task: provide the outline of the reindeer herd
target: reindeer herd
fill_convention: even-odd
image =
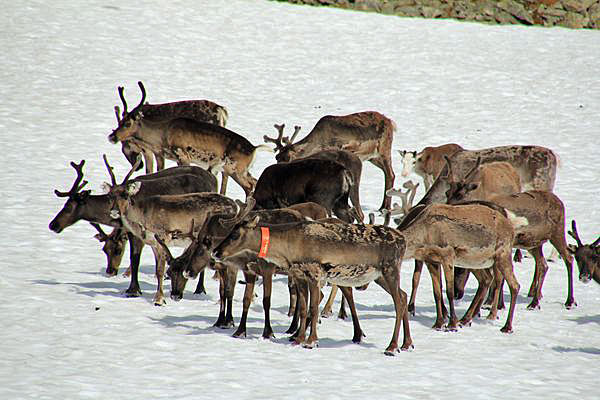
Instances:
[[[539,309],[547,263],[541,247],[548,240],[557,250],[567,269],[567,309],[577,305],[573,293],[573,255],[577,263],[581,282],[600,281],[600,239],[585,245],[578,235],[575,220],[569,233],[577,245],[568,245],[565,236],[565,207],[553,191],[558,160],[553,150],[538,146],[505,146],[469,151],[456,144],[424,148],[421,152],[401,150],[403,178],[414,172],[423,178],[426,194],[413,206],[418,184],[406,181],[401,189],[393,189],[395,177],[391,155],[395,122],[378,112],[370,111],[341,116],[323,116],[305,138],[294,142],[301,129],[297,125],[291,138],[284,136],[285,125],[276,125],[277,138],[264,137],[266,144],[256,145],[225,127],[228,115],[224,107],[204,99],[147,105],[145,87],[138,81],[142,96],[138,105],[129,111],[122,86],[117,89],[124,109],[115,106],[117,126],[107,139],[119,144],[131,168],[119,184],[107,157],[103,156],[110,182],[105,185],[105,194],[95,195],[85,189],[84,162],[70,162],[77,176],[69,192],[54,191],[57,196],[67,198],[63,208],[48,225],[56,234],[82,219],[91,223],[107,257],[106,275],[116,276],[127,241],[130,247],[130,284],[124,295],[134,298],[141,295],[138,274],[142,247],[149,244],[155,256],[157,288],[153,304],[165,305],[163,281],[170,278],[172,300],[182,300],[187,280],[199,278],[195,293],[204,293],[204,269],[213,269],[219,281],[220,312],[215,327],[233,328],[232,300],[239,270],[244,274],[243,312],[234,337],[245,336],[247,316],[258,275],[263,279],[264,338],[271,338],[270,310],[273,275],[287,274],[289,291],[290,341],[311,348],[318,343],[317,329],[323,284],[332,284],[332,292],[321,316],[328,316],[338,286],[343,295],[341,314],[347,301],[354,326],[353,342],[359,343],[363,336],[354,302],[352,286],[363,291],[373,280],[391,296],[395,311],[394,329],[385,355],[413,348],[408,315],[415,312],[415,300],[423,263],[431,275],[437,315],[433,328],[453,331],[470,324],[486,303],[490,308],[488,319],[497,319],[498,309],[504,307],[502,288],[505,280],[510,290],[510,306],[502,332],[510,333],[520,286],[513,271],[513,248],[518,262],[521,248],[535,258],[535,273],[528,294],[532,299],[527,308]],[[384,224],[376,225],[373,213],[365,224],[359,196],[362,161],[369,161],[384,172],[385,182],[381,208]],[[457,319],[453,300],[461,298],[470,273],[479,281],[477,291],[463,318]],[[257,180],[249,172],[257,151],[275,151],[276,163],[265,168]],[[399,285],[402,260],[415,259],[410,301]],[[245,191],[245,203],[225,196],[229,176]],[[170,246],[186,249],[176,258],[171,254]],[[448,309],[442,299],[442,271],[445,284]],[[165,169],[165,159],[175,161],[179,166]],[[402,205],[392,204],[391,196],[401,196]],[[132,177],[145,164],[146,174]],[[220,191],[215,175],[222,174]],[[402,344],[397,343],[401,327],[403,331]],[[113,227],[107,234],[100,225]],[[393,216],[396,227],[389,226]]]

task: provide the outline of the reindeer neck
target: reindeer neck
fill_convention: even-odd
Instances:
[[[108,195],[104,194],[102,195],[89,195],[86,201],[86,203],[81,214],[81,218],[87,221],[118,227],[120,226],[119,222],[110,217],[111,204]]]

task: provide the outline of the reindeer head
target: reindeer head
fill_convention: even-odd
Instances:
[[[294,126],[294,132],[291,138],[283,136],[285,124],[280,125],[276,124],[274,126],[278,132],[278,138],[271,138],[266,135],[263,136],[265,143],[271,142],[275,144],[276,157],[277,162],[288,162],[297,158],[302,157],[301,150],[296,148],[293,143],[301,128],[300,126]]]
[[[260,237],[254,238],[253,232],[261,218],[257,216],[251,219],[247,217],[255,205],[255,201],[253,197],[248,197],[246,207],[240,210],[237,215],[229,219],[221,220],[221,224],[230,231],[223,241],[214,249],[213,256],[218,262],[226,261],[226,259],[244,252],[248,249],[256,249],[257,254],[260,243]]]
[[[417,151],[410,151],[402,150],[397,152],[402,156],[402,160],[403,166],[401,174],[403,177],[407,177],[414,169],[416,163],[417,155]]]
[[[578,234],[575,220],[572,220],[572,231],[568,231],[568,234],[576,240],[577,245],[569,244],[568,248],[575,258],[580,272],[579,277],[580,281],[587,283],[597,275],[600,273],[600,236],[594,243],[584,245],[580,239]],[[600,283],[597,278],[595,279]]]
[[[103,155],[103,159],[111,180],[111,184],[106,184],[108,194],[110,198],[112,206],[111,213],[111,218],[116,219],[125,214],[125,213],[130,204],[131,199],[140,189],[142,183],[138,181],[130,182],[129,179],[141,161],[140,156],[127,174],[121,184],[117,184],[113,169],[108,163],[105,153]]]
[[[448,169],[448,182],[449,188],[446,192],[447,202],[449,204],[454,204],[458,202],[470,199],[470,193],[479,187],[479,183],[474,181],[477,175],[478,169],[481,164],[481,157],[478,158],[474,167],[467,173],[463,179],[457,179],[456,175],[452,173],[452,167],[448,157],[444,155]]]
[[[90,224],[99,232],[94,237],[99,241],[104,244],[102,250],[105,254],[107,258],[107,267],[105,272],[107,276],[117,276],[119,268],[124,252],[127,241],[128,241],[127,234],[122,228],[115,228],[111,233],[107,235],[98,224],[94,223]]]
[[[142,93],[142,97],[139,104],[134,109],[130,111],[127,110],[127,104],[123,95],[124,87],[118,87],[119,94],[124,108],[121,116],[119,119],[119,109],[117,105],[115,108],[118,124],[117,128],[108,136],[109,142],[114,143],[126,140],[134,135],[137,131],[140,125],[140,122],[143,117],[142,109],[146,96],[145,88],[140,80],[138,84]]]
[[[82,160],[78,165],[71,161],[70,165],[76,170],[77,176],[71,188],[68,192],[61,192],[57,190],[54,191],[57,197],[67,197],[68,199],[61,210],[49,224],[49,229],[57,233],[59,233],[66,228],[82,218],[82,210],[87,200],[91,190],[80,191],[88,182],[83,180],[83,171],[82,171],[85,160]]]

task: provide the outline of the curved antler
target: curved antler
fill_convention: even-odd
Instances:
[[[103,157],[104,163],[108,171],[109,175],[111,179],[111,183],[113,187],[117,185],[116,179],[114,174],[113,169],[109,164],[107,160],[106,154],[103,154]]]
[[[118,124],[120,124],[121,123],[120,110],[119,106],[115,106],[114,109],[116,117]]]
[[[159,234],[154,234],[155,239],[159,244],[162,248],[165,253],[168,265],[169,263],[170,265],[175,258],[172,255],[168,247],[164,241],[157,235]]]
[[[140,101],[140,102],[136,108],[136,109],[142,106],[146,98],[146,92],[142,82],[140,81],[138,81],[138,86],[139,86],[142,93],[142,97]]]
[[[464,181],[467,182],[477,170],[481,164],[481,158],[480,155],[477,159],[475,166],[465,175]]]
[[[293,144],[294,141],[299,132],[300,132],[301,128],[300,126],[295,126],[294,128],[294,132],[291,138],[286,137],[282,138],[286,145],[290,145]]]
[[[118,89],[119,96],[123,104],[124,109],[123,110],[122,117],[124,117],[127,115],[128,111],[127,109],[128,109],[126,101],[124,95],[124,88],[123,86],[119,86]]]
[[[81,190],[88,182],[84,181],[81,183],[83,179],[83,171],[82,171],[85,160],[81,160],[80,164],[75,164],[74,162],[70,162],[70,165],[77,171],[77,176],[71,188],[68,192],[61,192],[55,189],[54,193],[59,197],[69,197],[75,194]]]
[[[568,231],[568,234],[573,237],[576,241],[578,246],[583,246],[583,244],[579,237],[577,230],[576,224],[575,220],[572,220],[572,231]]]
[[[283,136],[285,125],[286,124],[274,124],[274,128],[278,131],[278,135],[277,138],[271,138],[266,135],[262,136],[265,143],[269,143],[270,142],[275,144],[276,148],[276,150],[281,150],[284,146],[282,140],[283,140]]]

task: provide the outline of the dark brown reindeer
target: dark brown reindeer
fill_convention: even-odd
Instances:
[[[314,158],[333,161],[340,163],[349,171],[352,176],[353,183],[350,188],[349,197],[354,205],[360,204],[360,195],[359,191],[362,172],[362,161],[357,155],[349,151],[338,149],[329,149],[325,150],[319,150],[305,157],[295,158],[294,161],[298,161],[310,158]],[[278,125],[276,123],[274,126],[278,131],[278,139],[274,140],[266,137],[265,140],[277,143],[282,140],[285,124]],[[360,207],[355,207],[356,212],[358,213],[359,221],[364,221],[364,213]],[[295,126],[295,131],[292,137],[294,139],[300,129],[300,126]]]
[[[58,233],[80,220],[84,220],[94,223],[113,226],[115,230],[109,236],[115,238],[121,237],[122,227],[120,221],[110,218],[111,202],[109,194],[95,195],[89,190],[82,190],[87,182],[83,180],[83,167],[85,162],[83,159],[79,164],[71,163],[72,167],[76,170],[77,176],[69,192],[61,192],[55,189],[55,195],[68,198],[61,210],[49,224],[49,229]],[[135,177],[132,182],[145,181],[144,185],[135,198],[160,194],[178,194],[203,191],[215,191],[217,186],[215,176],[198,167],[174,167],[152,174]],[[141,294],[138,279],[138,272],[143,242],[128,233],[130,244],[130,266],[132,270],[130,286],[125,292],[128,297],[135,297]],[[119,241],[111,241],[105,244],[105,249],[109,251],[106,274],[112,277],[118,273]],[[114,175],[106,162],[114,186]],[[128,174],[130,176],[134,169]]]
[[[159,121],[179,117],[188,118],[213,124],[225,127],[228,117],[228,113],[225,107],[211,101],[205,100],[186,100],[159,104],[142,104],[141,111],[144,119],[151,121]],[[128,141],[122,142],[122,151],[125,156],[132,166],[135,163],[139,154],[143,154],[146,165],[146,173],[153,173],[153,156],[156,156],[157,170],[163,170],[165,161],[162,154],[154,154],[144,148],[143,144],[133,139]],[[129,113],[127,103],[124,96],[124,87],[118,87],[118,93],[123,105],[123,110],[122,115],[118,106],[115,106],[115,112],[119,128],[127,118]],[[143,97],[145,98],[145,89],[142,83],[138,82]],[[138,168],[142,168],[142,163]]]
[[[265,261],[257,257],[245,257],[240,263],[233,259],[225,263],[213,263],[210,254],[218,244],[230,234],[235,224],[244,218],[258,216],[271,225],[283,223],[297,222],[306,220],[306,216],[295,210],[288,208],[269,210],[252,211],[254,204],[254,199],[250,197],[247,204],[243,205],[237,215],[232,218],[221,215],[215,215],[209,218],[192,243],[179,258],[168,257],[169,265],[168,274],[171,279],[171,298],[178,300],[182,298],[187,279],[194,277],[208,266],[217,267],[222,273],[221,307],[219,316],[215,325],[222,328],[228,328],[234,326],[231,306],[238,268],[244,273],[245,281],[245,288],[243,300],[243,310],[239,325],[233,336],[237,337],[246,336],[246,324],[249,307],[252,299],[256,276],[263,276],[263,306],[265,314],[263,337],[268,338],[274,337],[270,322],[270,311],[272,284],[272,277],[277,271],[276,265]],[[302,209],[313,211],[316,205],[310,205]]]
[[[350,195],[350,190],[354,183],[352,175],[342,164],[331,160],[307,158],[307,159],[286,163],[273,164],[264,169],[258,180],[253,195],[258,209],[284,208],[295,204],[307,202],[314,202],[324,207],[329,215],[334,214],[344,221],[352,222],[355,217],[359,218],[347,203]],[[353,200],[354,209],[360,209],[360,205]]]
[[[165,158],[176,162],[180,165],[197,164],[215,173],[219,170],[223,171],[223,178],[220,193],[224,194],[226,190],[227,176],[231,176],[244,190],[247,196],[253,191],[257,180],[248,173],[258,150],[273,151],[268,145],[255,146],[242,136],[221,126],[186,118],[174,118],[156,121],[145,120],[142,110],[145,93],[144,91],[141,102],[121,120],[120,126],[109,135],[109,141],[113,143],[125,141],[133,141],[141,148],[153,154],[159,154]]]
[[[322,281],[328,281],[343,287],[361,285],[380,278],[390,291],[396,311],[396,316],[393,335],[385,353],[392,356],[398,349],[398,337],[401,323],[404,322],[404,339],[401,349],[405,350],[412,347],[406,307],[406,294],[399,288],[399,271],[405,246],[404,238],[393,229],[385,227],[313,221],[276,225],[268,227],[259,226],[260,217],[256,217],[251,220],[244,219],[236,224],[231,233],[214,251],[215,258],[221,263],[233,259],[239,262],[246,257],[262,257],[292,275],[299,286],[300,308],[301,321],[299,331],[293,342],[309,347],[316,346],[317,339],[318,304],[320,300],[319,286]],[[310,291],[311,332],[309,338],[305,336],[307,313],[307,296]],[[265,230],[269,230],[269,244],[265,245]]]
[[[275,143],[277,153],[276,158],[278,162],[286,162],[305,157],[322,150],[339,149],[354,153],[363,161],[369,161],[383,171],[385,177],[384,199],[380,209],[390,209],[391,199],[385,192],[393,187],[395,176],[392,166],[391,151],[393,138],[396,127],[394,122],[382,114],[374,111],[366,111],[342,116],[334,116],[330,115],[322,117],[316,124],[308,135],[294,144],[294,140],[299,131],[297,128],[291,139],[283,136],[283,131],[275,138],[264,137],[264,141]]]
[[[575,220],[572,220],[572,231],[568,231],[569,235],[575,239],[577,244],[575,245],[569,245],[569,250],[574,256],[579,269],[579,278],[581,282],[586,283],[593,279],[596,283],[600,284],[600,237],[590,244],[584,244],[579,237]]]

